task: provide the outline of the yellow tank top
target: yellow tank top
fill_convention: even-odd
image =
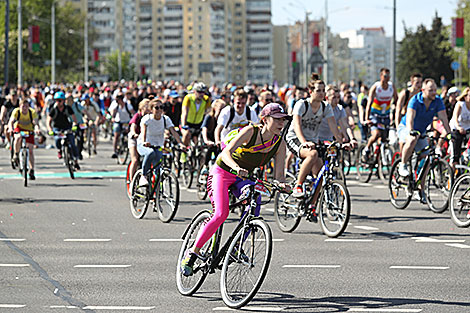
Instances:
[[[211,102],[208,96],[204,95],[203,99],[200,104],[198,109],[196,102],[196,98],[195,94],[189,94],[185,96],[182,105],[188,107],[187,123],[198,124],[202,123],[205,115],[206,110],[211,106]]]

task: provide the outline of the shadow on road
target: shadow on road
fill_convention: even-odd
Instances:
[[[49,203],[47,202],[56,203],[90,203],[94,202],[90,200],[76,199],[44,199],[24,198],[4,198],[0,199],[0,204],[7,204],[9,203],[14,204],[35,203]]]
[[[70,184],[58,183],[36,183],[30,187],[52,187],[56,188],[61,187],[74,187],[72,188],[80,187],[104,187],[108,186],[104,184],[90,183],[77,183],[77,180],[73,180],[75,181],[70,181]],[[87,178],[85,179],[89,179],[91,178]]]
[[[380,216],[372,217],[364,215],[360,215],[352,214],[351,217],[351,221],[364,222],[384,222],[388,223],[401,222],[418,221],[433,220],[449,220],[449,216],[443,215],[439,215],[435,214],[427,216]]]

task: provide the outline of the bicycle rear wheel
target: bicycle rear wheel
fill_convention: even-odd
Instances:
[[[197,177],[197,195],[199,200],[204,200],[206,199],[208,194],[207,185],[207,179],[209,175],[209,167],[205,165],[204,165],[199,169]]]
[[[20,159],[22,169],[22,173],[24,180],[24,187],[27,187],[28,183],[28,157],[27,148],[23,148],[20,154],[21,161]]]
[[[191,164],[191,163],[188,158],[188,160],[182,164],[182,174],[181,172],[183,182],[183,186],[188,189],[191,187],[193,178],[193,170]]]
[[[369,154],[369,158],[368,162],[362,162],[362,158],[363,152],[365,145],[362,145],[358,150],[356,158],[356,167],[357,177],[361,182],[365,182],[365,183],[369,182],[372,176],[375,166],[375,162],[369,162],[370,158],[375,158],[376,156],[370,150]]]
[[[401,160],[400,158],[397,158],[392,166],[391,171],[389,178],[388,186],[390,198],[392,205],[397,209],[405,209],[409,204],[411,200],[413,194],[411,188],[412,183],[411,176],[412,174],[407,177],[402,177],[398,171]],[[410,170],[412,168],[409,166]]]
[[[129,155],[129,151],[126,140],[122,139],[121,142],[120,146],[118,147],[118,151],[117,156],[118,154],[117,163],[120,164],[125,164],[127,160]]]
[[[349,222],[351,206],[349,193],[343,182],[338,180],[330,181],[330,182],[322,188],[319,203],[319,217],[322,230],[329,237],[337,237],[344,232]]]
[[[72,153],[71,148],[68,144],[65,148],[64,159],[65,165],[67,166],[71,179],[72,179],[76,178],[74,177],[75,165],[72,157]]]
[[[173,219],[176,214],[179,205],[180,193],[178,180],[174,174],[168,169],[164,169],[161,173],[161,176],[159,182],[160,186],[157,187],[157,198],[156,200],[157,204],[156,206],[160,220],[165,223],[169,222]]]
[[[386,184],[388,183],[388,179],[390,175],[391,171],[392,164],[393,152],[391,148],[387,145],[385,145],[381,151],[380,156],[379,154],[378,170],[379,176],[383,183]]]
[[[195,217],[185,232],[182,245],[178,257],[176,269],[176,282],[178,290],[182,295],[189,296],[195,293],[201,286],[209,272],[208,265],[204,263],[199,259],[197,259],[193,267],[193,274],[190,276],[184,276],[181,271],[181,262],[185,255],[186,251],[194,246],[194,243],[200,230],[211,215],[209,211],[201,211]],[[210,240],[204,245],[200,252],[205,258],[209,259],[212,252],[214,236],[212,236]]]
[[[138,219],[142,219],[146,213],[149,203],[148,190],[149,186],[141,187],[139,186],[139,182],[141,177],[143,173],[142,169],[139,169],[135,174],[130,186],[131,193],[130,204],[130,209],[133,216]]]
[[[274,213],[276,220],[276,222],[282,232],[293,232],[298,226],[301,220],[302,214],[299,205],[298,201],[290,194],[276,192],[274,199]]]
[[[272,235],[269,226],[261,219],[254,219],[249,222],[246,227],[241,228],[235,235],[227,251],[222,268],[220,286],[222,298],[225,304],[231,308],[239,308],[244,306],[250,302],[261,286],[267,273],[271,259],[272,249]]]
[[[459,177],[453,186],[451,191],[449,200],[450,204],[451,219],[456,226],[461,227],[470,227],[470,174],[466,174]]]
[[[126,169],[126,177],[125,179],[126,191],[129,199],[131,199],[131,190],[130,186],[132,181],[130,175],[130,169],[132,162],[129,162],[129,163]]]
[[[453,171],[450,165],[445,161],[441,159],[435,159],[431,165],[428,173],[426,177],[425,186],[425,192],[426,194],[428,207],[435,213],[441,213],[445,211],[448,207],[449,199],[449,195],[452,187],[453,181]]]

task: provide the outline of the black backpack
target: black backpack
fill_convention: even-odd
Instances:
[[[225,126],[225,128],[229,128],[228,127],[233,120],[235,116],[235,110],[233,106],[230,106],[230,114],[229,119]],[[247,106],[246,105],[245,111],[246,117],[248,121],[251,121],[251,109]]]
[[[304,99],[303,102],[305,106],[305,111],[302,115],[303,118],[306,114],[307,114],[309,106],[309,102],[306,100],[308,99]],[[325,116],[325,111],[326,105],[324,101],[321,101],[322,111],[322,118],[326,117]]]
[[[28,108],[29,115],[31,123],[33,122],[32,109],[30,108]],[[19,109],[16,116],[16,120],[19,121],[20,115],[20,111]]]

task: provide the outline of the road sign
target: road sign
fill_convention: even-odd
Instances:
[[[453,71],[457,71],[458,70],[460,66],[459,62],[455,61],[454,60],[451,64],[451,68]]]

